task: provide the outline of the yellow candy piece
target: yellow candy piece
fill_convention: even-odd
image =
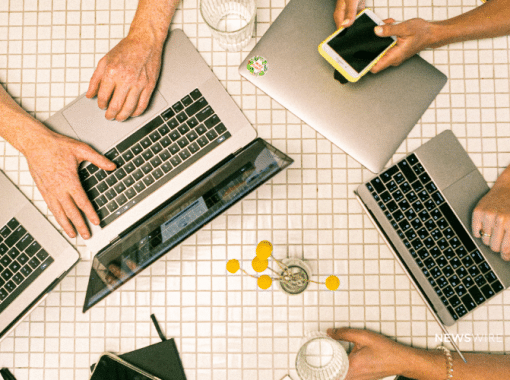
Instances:
[[[257,283],[260,288],[266,290],[264,289],[268,289],[271,286],[272,282],[272,278],[267,275],[263,275],[258,278]]]
[[[325,283],[327,288],[332,291],[337,290],[340,284],[340,279],[339,281],[338,277],[332,275],[327,278]]]
[[[240,269],[240,265],[238,260],[234,259],[232,259],[227,262],[227,267],[226,265],[227,270],[231,273],[235,273]]]
[[[268,259],[271,256],[273,248],[271,243],[268,241],[264,240],[264,241],[259,242],[256,249],[256,254],[259,259],[262,260]]]
[[[255,257],[252,261],[252,266],[255,271],[261,273],[259,272],[263,272],[268,266],[268,261],[267,259],[263,260],[259,259],[259,257]]]

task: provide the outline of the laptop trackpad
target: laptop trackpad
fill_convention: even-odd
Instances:
[[[159,91],[155,89],[148,108],[141,116],[134,118],[130,118],[123,122],[105,120],[105,110],[101,110],[97,104],[97,98],[89,99],[84,96],[62,112],[64,116],[80,139],[82,141],[90,145],[98,151],[104,153],[118,142],[165,109],[167,103]]]

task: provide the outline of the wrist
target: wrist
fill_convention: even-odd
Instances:
[[[411,348],[406,361],[406,368],[399,374],[408,378],[415,379],[440,379],[444,378],[445,372],[445,364],[444,355],[442,352],[435,350],[428,350]]]
[[[430,22],[429,42],[427,47],[432,48],[437,48],[446,45],[451,37],[452,32],[449,27],[449,25],[443,22]]]
[[[43,141],[54,137],[55,133],[50,130],[40,122],[28,116],[24,121],[22,118],[20,125],[15,125],[13,129],[17,132],[7,138],[8,142],[18,150],[25,156],[43,145]]]

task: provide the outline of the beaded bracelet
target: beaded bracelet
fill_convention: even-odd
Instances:
[[[453,379],[453,358],[449,349],[443,346],[438,346],[437,349],[443,351],[445,355],[446,361],[446,370],[447,374],[445,379],[448,380]]]

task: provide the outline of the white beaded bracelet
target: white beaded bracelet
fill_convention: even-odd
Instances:
[[[437,349],[443,351],[445,355],[446,361],[446,370],[447,374],[445,379],[448,380],[453,379],[453,358],[449,349],[443,346],[438,346]]]

